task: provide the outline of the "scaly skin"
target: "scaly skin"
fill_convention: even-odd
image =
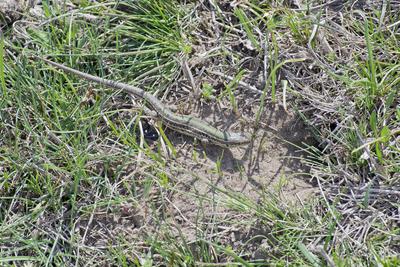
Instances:
[[[166,125],[166,126],[186,135],[221,146],[227,147],[249,143],[251,139],[247,136],[239,133],[234,133],[226,131],[221,131],[204,121],[192,116],[176,114],[166,107],[155,97],[151,94],[137,87],[122,83],[105,79],[85,73],[46,59],[40,58],[47,63],[53,66],[69,73],[74,74],[89,81],[90,81],[116,89],[120,89],[128,93],[130,93],[145,100],[147,105],[156,111]]]

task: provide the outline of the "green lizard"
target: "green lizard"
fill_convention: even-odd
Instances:
[[[219,130],[206,122],[195,117],[187,115],[181,115],[173,113],[169,108],[165,107],[156,97],[140,88],[119,82],[108,80],[79,71],[49,60],[36,57],[57,68],[85,79],[103,85],[116,89],[120,89],[128,93],[132,94],[145,100],[147,105],[148,105],[159,115],[166,126],[181,133],[198,139],[204,142],[212,143],[221,146],[226,147],[245,144],[250,142],[249,136],[242,134]]]

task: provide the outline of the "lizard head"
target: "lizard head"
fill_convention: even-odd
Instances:
[[[231,146],[236,146],[243,145],[251,142],[251,136],[247,134],[241,133],[229,133],[229,136],[226,136],[225,140],[227,141],[226,144],[226,145]]]

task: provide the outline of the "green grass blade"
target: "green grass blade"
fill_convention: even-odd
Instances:
[[[4,37],[0,31],[0,82],[2,90],[2,97],[3,101],[6,99],[7,95],[7,91],[5,79],[5,67],[4,62],[5,56]]]

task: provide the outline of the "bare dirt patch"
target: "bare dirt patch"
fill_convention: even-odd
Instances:
[[[271,105],[267,110],[264,117],[266,127],[260,129],[257,133],[257,138],[248,146],[225,149],[215,146],[181,148],[178,152],[177,163],[188,172],[177,177],[176,180],[185,184],[181,189],[182,193],[178,193],[171,196],[173,215],[179,221],[185,232],[194,238],[198,219],[199,211],[206,217],[212,217],[218,221],[227,216],[230,212],[223,203],[223,195],[217,188],[245,195],[255,202],[259,201],[260,195],[264,192],[277,192],[283,201],[295,202],[299,204],[316,190],[309,182],[309,178],[306,174],[308,170],[301,162],[301,158],[307,157],[305,153],[299,149],[307,143],[313,143],[309,132],[299,120],[293,114],[289,114],[279,107]],[[193,159],[194,150],[199,156],[198,160]],[[204,201],[204,199],[215,199],[216,203]]]

